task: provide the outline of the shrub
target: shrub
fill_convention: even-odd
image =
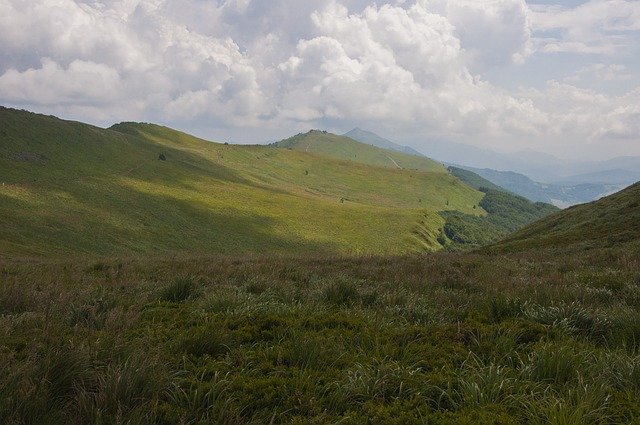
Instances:
[[[402,366],[395,362],[385,359],[381,361],[375,360],[370,364],[356,364],[354,368],[348,371],[346,379],[340,385],[345,397],[351,401],[360,402],[375,400],[382,402],[388,402],[392,400],[407,398],[418,391],[421,385],[420,368]]]
[[[112,363],[98,368],[95,372],[97,376],[92,385],[78,388],[78,413],[84,423],[116,422],[117,418],[138,408],[149,411],[145,407],[155,398],[166,384],[166,377],[163,373],[159,373],[157,359],[141,358],[129,358],[121,363]],[[150,420],[144,422],[154,422]]]
[[[34,298],[32,294],[32,288],[28,286],[15,283],[0,283],[0,314],[19,314],[27,311],[34,305]]]
[[[607,388],[601,385],[580,382],[575,387],[571,387],[563,393],[558,394],[548,390],[543,395],[543,399],[522,404],[526,422],[531,424],[573,425],[582,425],[612,423],[609,411],[610,399]]]
[[[486,361],[496,361],[502,363],[507,363],[511,364],[515,362],[517,358],[516,349],[517,351],[522,334],[519,330],[504,328],[492,328],[491,330],[483,331],[479,331],[471,335],[470,344],[470,348],[474,355]]]
[[[100,297],[88,303],[81,305],[72,305],[68,322],[70,327],[82,326],[98,330],[103,328],[109,313],[112,310],[116,307],[117,303],[114,299]]]
[[[460,404],[468,406],[477,406],[502,403],[509,399],[512,395],[518,392],[518,382],[513,375],[513,371],[508,368],[493,364],[487,366],[477,366],[472,368],[460,377],[457,385],[457,389],[454,393]]]

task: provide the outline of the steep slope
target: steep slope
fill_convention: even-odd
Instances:
[[[441,164],[428,158],[398,152],[359,142],[348,137],[335,135],[324,131],[313,130],[307,133],[300,134],[273,144],[273,146],[312,153],[324,156],[371,165],[398,169],[428,171],[446,173],[446,168]]]
[[[504,251],[515,251],[536,249],[571,250],[613,247],[628,244],[640,244],[640,182],[624,190],[592,203],[575,206],[536,222],[496,245],[490,249]]]
[[[426,156],[408,146],[399,145],[372,132],[356,128],[343,135],[359,142],[364,143],[378,147],[416,156]]]
[[[398,253],[440,249],[435,236],[444,223],[439,211],[454,209],[470,214],[485,214],[477,205],[484,195],[446,173],[443,167],[424,158],[414,165],[434,171],[422,172],[390,166],[374,166],[292,150],[261,146],[235,146],[208,142],[164,127],[146,124],[124,123],[106,129],[31,113],[2,108],[0,114],[0,256],[64,256],[81,254],[102,255],[145,253],[331,252],[336,253]],[[426,227],[430,238],[416,238],[416,232]]]
[[[497,185],[486,179],[474,172],[467,169],[452,166],[448,166],[448,170],[451,174],[455,176],[470,186],[478,190],[483,189],[491,189],[493,190],[507,192],[507,190]]]

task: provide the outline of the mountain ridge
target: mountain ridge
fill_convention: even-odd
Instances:
[[[410,147],[398,144],[380,136],[375,133],[361,129],[357,127],[342,135],[348,137],[349,137],[357,141],[378,147],[416,156],[427,156]]]
[[[317,154],[264,146],[243,146],[209,142],[163,126],[123,122],[107,129],[14,109],[0,109],[0,119],[3,142],[0,146],[0,205],[0,256],[126,255],[148,253],[200,253],[301,252],[361,254],[418,252],[441,249],[436,236],[444,221],[438,212],[450,208],[482,215],[481,209],[473,210],[483,195],[448,175],[444,167],[425,158],[417,158],[428,171],[401,170],[390,164],[380,166],[329,158]],[[415,239],[417,229],[426,225],[428,238]],[[390,153],[391,157],[401,158],[401,154]]]

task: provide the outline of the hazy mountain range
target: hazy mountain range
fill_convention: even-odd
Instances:
[[[345,135],[361,142],[384,148],[417,155],[423,155],[473,172],[501,187],[530,200],[552,203],[561,207],[592,201],[612,193],[640,180],[640,157],[621,157],[599,162],[573,162],[565,161],[550,155],[530,150],[507,154],[448,141],[435,141],[429,144],[422,153],[412,148],[395,143],[374,133],[356,128]]]

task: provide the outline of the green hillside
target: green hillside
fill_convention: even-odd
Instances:
[[[470,171],[454,167],[445,168],[429,158],[407,155],[356,141],[344,136],[338,136],[322,131],[313,130],[307,133],[298,135],[274,144],[278,147],[299,150],[323,156],[349,160],[354,163],[362,163],[386,167],[404,165],[415,170],[425,170],[429,173],[435,173],[439,176],[442,171],[446,171],[467,185],[486,194],[471,213],[460,210],[454,207],[444,209],[439,215],[443,220],[442,225],[438,230],[432,227],[433,218],[426,216],[421,225],[415,232],[421,239],[430,241],[435,239],[441,245],[450,249],[461,249],[475,248],[503,238],[521,228],[558,210],[553,205],[542,203],[534,203],[522,197],[513,194]]]
[[[535,221],[543,218],[559,210],[556,206],[544,203],[534,203],[524,198],[501,190],[489,189],[482,187],[481,191],[485,192],[485,196],[478,205],[489,214],[482,216],[471,215],[456,211],[449,211],[442,213],[445,223],[440,241],[445,246],[451,244],[456,248],[466,247],[473,248],[501,239]]]
[[[468,185],[478,190],[483,189],[490,189],[504,192],[508,192],[507,190],[501,187],[482,177],[474,172],[464,169],[456,167],[450,166],[448,168],[449,172],[464,182]]]
[[[297,135],[274,144],[274,146],[312,153],[355,162],[398,169],[428,171],[446,173],[446,168],[441,164],[428,158],[403,153],[381,148],[364,143],[359,142],[348,137],[336,135],[322,131],[313,130],[307,133]]]
[[[434,171],[420,172],[341,161],[298,151],[264,146],[236,146],[212,143],[156,125],[125,123],[106,129],[11,109],[0,109],[0,214],[3,224],[0,228],[0,256],[58,256],[74,254],[154,253],[189,252],[195,253],[282,252],[397,253],[440,249],[436,237],[445,221],[437,212],[453,209],[472,214],[484,214],[477,206],[483,195],[448,174],[437,164],[424,159],[423,166]]]
[[[564,251],[569,249],[574,250],[617,247],[632,243],[638,244],[640,240],[640,182],[624,190],[592,203],[575,206],[552,215],[525,228],[491,249],[506,251],[516,251],[547,248],[553,250],[560,249]]]

